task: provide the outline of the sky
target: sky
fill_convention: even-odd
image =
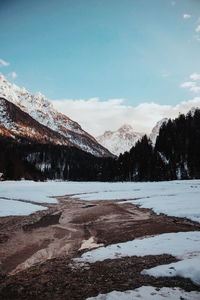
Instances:
[[[131,123],[136,131],[150,131],[155,122],[164,117],[176,116],[183,108],[200,104],[200,0],[194,0],[49,0],[0,0],[0,71],[12,82],[24,87],[34,93],[39,91],[47,97],[61,111],[80,123],[84,129],[95,135],[99,135],[106,130],[115,130],[125,123]]]

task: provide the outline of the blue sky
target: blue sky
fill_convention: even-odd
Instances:
[[[18,75],[16,82],[35,92],[39,90],[51,99],[70,98],[85,98],[98,97],[103,99],[118,98],[126,98],[129,104],[137,105],[141,102],[150,101],[166,104],[172,104],[188,99],[189,94],[186,90],[179,88],[181,82],[186,81],[189,74],[200,71],[200,43],[195,37],[195,30],[197,21],[200,16],[200,0],[179,0],[175,2],[168,0],[48,0],[17,0],[7,1],[1,1],[0,12],[0,23],[1,57],[10,62],[10,66],[0,70],[5,74],[14,70]],[[192,14],[191,19],[184,19],[182,14]]]
[[[188,81],[191,74],[200,72],[200,31],[198,27],[200,23],[200,0],[65,0],[0,0],[0,37],[1,43],[0,58],[11,65],[1,67],[0,72],[7,76],[17,84],[24,87],[33,92],[40,91],[50,99],[88,99],[97,97],[102,101],[118,98],[126,99],[124,105],[135,106],[145,102],[153,102],[163,105],[175,105],[196,96],[197,92],[187,87],[183,88],[181,84]]]

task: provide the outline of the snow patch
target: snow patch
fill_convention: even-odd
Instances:
[[[107,294],[100,294],[96,297],[92,297],[85,299],[88,300],[132,300],[136,299],[147,300],[162,300],[166,299],[171,300],[178,300],[182,299],[184,300],[188,299],[193,300],[199,300],[200,298],[200,292],[193,291],[191,292],[187,292],[179,288],[167,288],[169,287],[158,288],[151,286],[143,286],[139,288],[138,289],[125,291],[126,292],[113,291]]]
[[[190,278],[193,282],[195,284],[200,286],[200,252],[198,253],[193,253],[194,257],[180,261],[178,262],[165,265],[161,265],[150,269],[146,269],[142,271],[142,274],[148,275],[156,277],[173,277],[178,276],[186,278]]]
[[[28,203],[18,201],[1,199],[0,197],[0,217],[9,216],[24,215],[28,215],[37,211],[44,210],[48,209],[47,208],[42,206],[36,205],[35,205]]]
[[[79,258],[75,259],[76,261],[93,263],[97,261],[103,261],[107,259],[114,259],[129,256],[139,256],[154,255],[169,254],[177,258],[182,260],[198,256],[200,260],[200,231],[191,231],[193,232],[188,232],[168,233],[142,239],[137,239],[123,243],[119,243],[115,244],[105,247],[101,247],[97,249],[85,253]]]

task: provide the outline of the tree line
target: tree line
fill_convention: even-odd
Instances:
[[[130,151],[120,155],[118,158],[99,158],[76,148],[49,144],[39,144],[23,138],[16,140],[6,137],[0,137],[0,172],[2,172],[5,179],[19,179],[23,178],[37,180],[56,179],[82,181],[152,181],[200,178],[200,110],[196,109],[193,113],[191,111],[186,115],[180,115],[174,120],[170,120],[162,125],[154,146],[149,138],[145,136],[132,147]]]

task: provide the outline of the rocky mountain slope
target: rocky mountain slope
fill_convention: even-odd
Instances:
[[[120,153],[124,153],[125,151],[129,151],[144,134],[145,133],[135,132],[132,126],[127,124],[125,124],[116,131],[107,131],[102,135],[97,137],[96,140],[102,145],[108,149],[112,153],[118,156]]]
[[[34,119],[28,114],[21,110],[19,107],[3,98],[0,98],[0,135],[7,136],[19,141],[23,138],[30,140],[36,141],[40,143],[49,143],[61,145],[72,146],[72,144],[65,139],[62,135],[41,124]]]
[[[5,99],[19,107],[23,111],[29,115],[38,122],[44,126],[59,134],[60,136],[60,143],[63,145],[72,145],[82,150],[92,154],[99,157],[106,156],[112,156],[110,152],[97,142],[94,137],[93,137],[82,129],[80,125],[66,116],[54,109],[52,105],[43,95],[39,93],[34,95],[30,93],[25,89],[17,86],[7,81],[3,75],[0,75],[0,97]],[[10,129],[5,126],[8,123],[4,123],[4,126],[8,130]],[[0,125],[2,122],[0,119]],[[4,119],[5,122],[5,116]]]
[[[168,122],[169,119],[168,118],[164,118],[162,119],[156,123],[156,124],[153,128],[151,134],[150,133],[149,137],[152,142],[154,146],[156,142],[156,139],[159,134],[160,129],[163,124]]]

